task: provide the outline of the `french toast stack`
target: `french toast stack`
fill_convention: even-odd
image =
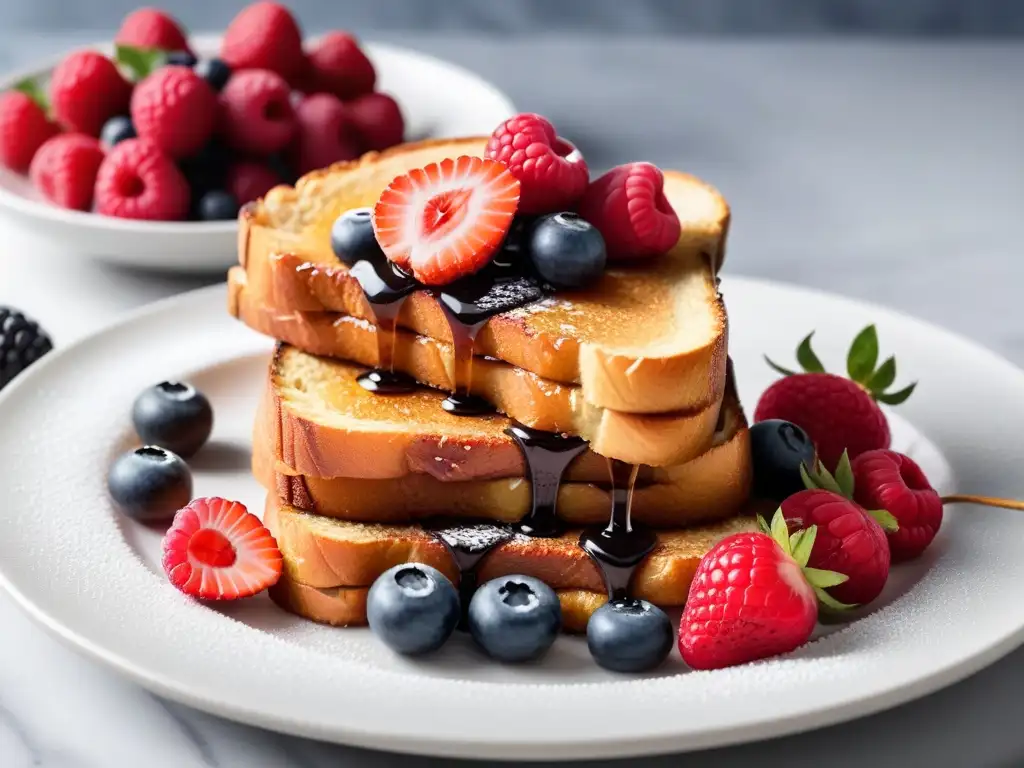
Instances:
[[[264,517],[284,555],[286,575],[271,592],[281,606],[317,621],[337,625],[364,625],[368,589],[387,568],[410,561],[432,565],[464,588],[502,575],[522,574],[538,577],[559,593],[565,630],[582,631],[590,615],[612,595],[640,597],[662,607],[681,606],[700,557],[723,535],[755,527],[746,512],[751,473],[748,434],[727,354],[727,321],[717,282],[729,220],[728,207],[717,191],[689,175],[665,172],[665,194],[682,223],[682,237],[670,253],[643,265],[609,268],[595,285],[574,292],[543,289],[498,262],[449,286],[431,288],[402,279],[386,264],[343,264],[332,247],[331,226],[344,211],[374,205],[394,177],[449,157],[483,155],[486,138],[410,144],[306,176],[294,188],[278,187],[240,216],[239,263],[229,274],[230,312],[247,325],[278,340],[254,428],[253,472],[269,493]],[[641,544],[624,560],[609,553],[625,540]],[[606,548],[580,544],[608,539]]]

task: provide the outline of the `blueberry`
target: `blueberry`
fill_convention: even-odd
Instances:
[[[215,58],[201,60],[194,64],[194,70],[197,75],[203,79],[216,91],[220,91],[227,83],[231,76],[232,72],[230,68],[223,60]]]
[[[753,493],[755,497],[780,503],[791,495],[805,489],[800,472],[802,462],[812,468],[815,461],[815,445],[804,430],[791,422],[775,419],[756,423],[750,429],[750,436],[753,470]]]
[[[231,194],[222,190],[212,190],[205,193],[201,198],[198,205],[198,219],[205,221],[217,221],[232,220],[238,217],[239,204]]]
[[[672,648],[674,637],[672,622],[664,611],[646,601],[633,599],[617,599],[603,605],[591,616],[587,626],[588,647],[595,661],[603,668],[618,672],[641,672],[655,668],[663,662]]]
[[[443,574],[434,568],[423,564],[409,563],[393,567],[376,579],[367,596],[367,617],[370,628],[388,647],[398,653],[409,655],[426,653],[440,648],[456,628],[460,617],[460,608],[457,590]]]
[[[468,611],[469,630],[476,643],[491,657],[506,663],[522,662],[538,658],[548,650],[557,637],[561,624],[561,608],[556,592],[539,580],[526,576],[509,576],[491,580],[478,589],[471,599]]]
[[[172,65],[188,67],[193,67],[197,62],[196,56],[190,52],[186,51],[175,51],[170,53],[166,56],[165,63],[168,65]]]
[[[124,115],[120,115],[108,119],[102,128],[100,137],[103,144],[108,148],[114,147],[119,143],[126,140],[136,138],[137,134],[130,118]]]
[[[293,184],[299,178],[283,154],[277,153],[266,158],[266,162],[267,166],[276,173],[283,183],[288,184]]]
[[[336,219],[331,229],[331,245],[334,252],[342,263],[351,265],[360,260],[372,258],[380,253],[380,247],[376,239],[372,224],[372,208],[357,208],[345,212]]]
[[[210,436],[213,424],[213,412],[208,399],[191,385],[179,382],[165,381],[143,391],[135,400],[132,411],[132,418],[136,431],[143,442],[158,445],[173,451],[183,458],[188,458],[197,452]]]
[[[210,142],[195,155],[182,159],[179,164],[182,171],[189,183],[198,218],[198,202],[206,192],[223,187],[228,167],[232,160],[230,151],[217,142]]]
[[[534,216],[518,215],[514,219],[504,239],[498,254],[494,257],[494,261],[500,265],[510,265],[516,263],[525,257],[528,250],[528,242],[533,226],[537,220]]]
[[[603,237],[595,227],[574,213],[565,212],[542,216],[531,230],[529,241],[529,251],[537,272],[542,278],[556,287],[567,288],[581,288],[598,279],[604,271],[606,260],[606,249]]]
[[[192,493],[192,479],[190,471],[183,459],[173,452],[157,446],[145,446],[122,455],[116,459],[109,471],[107,481],[109,493],[120,510],[129,517],[144,522],[159,522],[171,519],[177,511],[190,502]]]

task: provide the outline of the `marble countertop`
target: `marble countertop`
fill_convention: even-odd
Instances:
[[[1013,44],[718,42],[589,39],[510,41],[391,35],[389,41],[404,42],[475,68],[507,90],[520,107],[548,114],[566,135],[573,136],[595,169],[638,158],[691,171],[718,184],[734,207],[728,271],[808,285],[888,305],[964,334],[1024,366],[1024,263],[1018,226],[1024,206],[1024,91],[1019,86],[1024,47]],[[294,768],[442,765],[446,763],[324,745],[241,726],[162,701],[59,644],[0,595],[0,764],[7,768],[107,768],[112,766]],[[720,766],[760,765],[993,766],[1024,763],[1024,734],[1015,721],[1024,680],[1024,651],[1018,651],[967,681],[897,710],[804,735],[693,756]],[[0,258],[0,304],[13,304],[38,317],[62,346],[144,302],[202,285],[208,280],[141,273],[79,260],[71,254],[47,259],[3,229],[4,251]],[[60,50],[68,40],[11,38],[2,32],[0,64],[12,67],[45,49]],[[630,762],[635,766],[678,766],[679,757]]]

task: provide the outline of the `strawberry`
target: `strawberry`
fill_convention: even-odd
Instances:
[[[71,53],[54,69],[50,81],[50,90],[53,113],[58,122],[67,130],[79,132],[98,137],[104,124],[109,118],[127,111],[132,92],[131,86],[124,78],[113,61],[94,51],[85,50]]]
[[[48,140],[60,132],[60,128],[49,119],[43,106],[30,95],[19,89],[0,94],[0,164],[17,172],[26,172],[38,149]],[[24,88],[34,90],[35,86],[30,83],[25,83]]]
[[[854,460],[852,469],[855,480],[854,497],[863,507],[886,509],[899,524],[898,529],[888,533],[888,543],[894,561],[903,561],[919,556],[930,544],[940,528],[943,517],[943,500],[930,484],[920,466],[907,456],[888,450],[874,450],[862,454]]]
[[[520,212],[526,214],[549,213],[572,209],[586,190],[589,179],[589,171],[583,156],[573,144],[557,135],[555,128],[546,118],[534,113],[523,113],[508,119],[495,129],[485,151],[485,157],[505,164],[521,185]]]
[[[176,20],[161,10],[154,8],[140,8],[128,14],[124,19],[115,37],[115,43],[145,49],[157,49],[170,52],[190,51],[186,34]]]
[[[776,364],[766,357],[768,364],[785,377],[767,389],[758,403],[754,417],[755,423],[775,418],[793,422],[805,430],[816,444],[819,457],[826,465],[835,466],[845,449],[852,460],[867,450],[888,448],[891,437],[887,420],[877,403],[897,405],[905,401],[916,387],[916,383],[895,392],[887,391],[897,375],[895,357],[889,357],[876,369],[879,350],[876,328],[872,325],[860,332],[853,342],[847,358],[848,379],[827,373],[811,346],[813,332],[803,340],[797,350],[797,359],[805,373],[795,373]]]
[[[886,538],[887,532],[895,532],[899,527],[894,517],[875,504],[867,511],[854,500],[854,475],[848,455],[844,452],[834,476],[819,462],[815,469],[801,468],[808,489],[792,495],[782,502],[781,509],[789,529],[794,532],[816,526],[817,535],[807,563],[814,568],[838,572],[847,576],[847,581],[825,591],[829,596],[844,604],[866,604],[875,599],[886,585],[890,566],[890,551]]]
[[[294,17],[286,7],[277,3],[261,1],[249,5],[236,16],[225,31],[221,46],[221,58],[235,72],[246,69],[265,69],[275,72],[290,82],[302,75],[306,68],[306,59],[302,47],[302,34]]]
[[[773,518],[769,534],[752,532],[730,535],[714,546],[699,562],[680,622],[679,647],[683,659],[694,669],[717,669],[790,652],[808,641],[817,622],[819,601],[825,588],[837,586],[845,581],[846,576],[806,566],[818,532],[814,526],[790,535],[780,509]]]
[[[462,156],[432,164],[395,178],[382,194],[373,211],[373,226],[378,242],[389,259],[427,285],[442,285],[477,271],[488,263],[501,244],[512,223],[520,198],[520,182],[502,163],[475,157]]]
[[[617,167],[590,183],[579,202],[578,211],[581,216],[595,226],[605,239],[608,261],[629,261],[663,255],[678,243],[681,232],[680,220],[664,192],[664,176],[657,167],[649,163],[630,163]]]
[[[275,584],[281,575],[283,559],[274,538],[261,522],[240,503],[214,497],[196,499],[177,513],[163,540],[163,567],[173,585],[189,596],[212,600],[230,600],[254,595]]]

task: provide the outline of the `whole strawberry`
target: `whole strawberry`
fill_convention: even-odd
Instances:
[[[803,472],[806,482],[812,488],[796,493],[782,502],[781,509],[790,531],[795,532],[815,526],[818,532],[807,563],[812,567],[841,573],[847,576],[846,582],[826,590],[826,594],[843,604],[865,605],[878,597],[886,583],[890,568],[890,552],[886,537],[886,531],[896,531],[899,527],[894,518],[885,510],[875,507],[868,511],[853,500],[854,476],[848,456],[844,452],[834,476],[819,463],[816,469]]]
[[[898,529],[887,534],[893,561],[902,561],[917,557],[929,546],[940,528],[943,517],[943,500],[933,488],[921,468],[909,457],[890,450],[874,450],[862,454],[853,461],[853,472],[855,480],[854,497],[862,506],[870,509],[885,508],[898,523]]]
[[[104,159],[104,152],[98,140],[93,137],[78,133],[69,133],[55,136],[46,141],[35,154],[28,173],[34,185],[46,199],[59,206],[74,210],[87,211],[92,207],[94,187],[99,168]]]
[[[131,99],[131,118],[139,138],[149,141],[171,157],[180,158],[196,153],[207,143],[213,133],[217,117],[217,96],[208,84],[189,68],[182,66],[165,66],[153,72],[137,85]]]
[[[66,130],[80,132],[97,138],[104,124],[109,118],[127,111],[132,92],[131,86],[122,76],[115,64],[108,58],[94,51],[77,51],[67,56],[53,71],[50,82],[50,97],[54,116]]]
[[[221,58],[235,72],[246,69],[264,69],[276,72],[291,83],[304,74],[307,64],[302,47],[302,36],[298,24],[288,9],[282,5],[271,2],[256,2],[243,9],[230,24],[225,32],[221,46]]]
[[[0,94],[0,164],[17,172],[26,172],[37,151],[48,139],[60,132],[59,127],[48,118],[42,106],[28,94],[17,89]]]
[[[124,19],[115,37],[115,43],[145,49],[157,49],[170,52],[189,51],[187,36],[178,22],[166,13],[158,9],[146,7],[138,9],[128,14]]]
[[[803,340],[797,351],[797,359],[805,373],[795,373],[766,359],[770,366],[785,376],[766,390],[758,403],[754,416],[755,423],[770,419],[781,419],[795,423],[805,430],[816,444],[820,460],[830,467],[836,465],[845,450],[852,460],[865,451],[889,447],[891,437],[888,423],[878,404],[899,405],[911,395],[917,384],[912,384],[896,392],[887,392],[896,377],[895,357],[890,357],[876,368],[879,351],[876,329],[873,325],[867,327],[855,338],[847,358],[848,379],[827,373],[811,346],[813,332]]]
[[[843,584],[846,576],[806,566],[818,531],[814,526],[791,536],[780,510],[771,521],[771,535],[755,532],[734,534],[722,540],[703,557],[697,569],[680,623],[679,652],[690,667],[701,670],[722,668],[790,652],[808,641],[818,620],[818,597],[824,588]]]

